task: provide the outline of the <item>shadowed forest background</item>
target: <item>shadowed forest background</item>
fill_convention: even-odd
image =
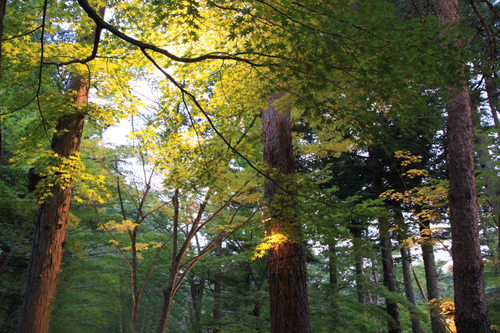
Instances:
[[[458,333],[500,332],[500,183],[499,179],[500,3],[492,0],[301,0],[297,1],[161,0],[0,0],[0,332],[36,333],[121,332],[269,332]]]

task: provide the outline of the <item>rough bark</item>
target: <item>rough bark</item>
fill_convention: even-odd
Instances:
[[[430,237],[428,232],[421,232],[429,228],[430,224],[429,220],[421,220],[420,225],[421,235],[421,242],[422,256],[424,264],[425,274],[427,289],[428,299],[433,302],[430,308],[430,313],[432,332],[435,333],[447,333],[446,328],[443,321],[445,319],[440,315],[441,311],[439,307],[440,301],[439,283],[434,254],[434,248],[431,237]]]
[[[26,289],[17,332],[22,333],[45,333],[49,330],[53,301],[55,297],[63,254],[73,186],[71,182],[65,186],[55,183],[50,190],[50,195],[40,204],[35,221],[35,230],[27,273]],[[54,153],[63,158],[74,156],[79,150],[84,125],[85,115],[80,109],[78,111],[64,117],[59,120],[52,140],[51,147]],[[90,86],[90,81],[78,74],[72,74],[68,86],[68,92],[74,95],[74,106],[78,107],[87,106]],[[82,40],[93,40],[95,36],[95,30],[91,33]],[[104,16],[105,8],[99,8],[99,15]]]
[[[269,250],[269,290],[271,298],[271,332],[276,333],[295,332],[306,333],[310,332],[307,296],[307,274],[302,246],[297,243],[286,242],[279,244],[277,248]]]
[[[384,218],[379,218],[380,242],[383,273],[383,278],[384,286],[392,293],[397,293],[396,275],[393,262],[391,238],[389,230],[390,229],[388,220]],[[386,299],[386,311],[392,320],[388,322],[388,333],[401,333],[399,310],[398,304],[387,298]]]
[[[452,97],[448,105],[448,128],[450,156],[449,160],[450,186],[449,191],[450,219],[452,235],[452,250],[455,293],[456,317],[457,332],[490,332],[490,322],[486,305],[483,265],[481,256],[477,214],[477,197],[475,185],[475,174],[472,135],[472,123],[470,115],[469,92],[465,87],[460,91],[456,91],[456,95]]]
[[[30,259],[28,267],[25,296],[22,308],[18,329],[18,333],[46,333],[49,329],[53,301],[56,293],[64,246],[71,198],[73,186],[71,185],[64,188],[59,184],[54,184],[50,191],[51,195],[41,204],[38,210],[35,223],[35,231]],[[59,121],[56,133],[52,141],[52,150],[60,156],[67,157],[74,155],[79,149],[84,121],[84,113],[79,113],[66,117]],[[78,107],[87,103],[89,84],[78,76],[73,76],[71,89],[77,92],[75,103]]]
[[[452,248],[455,306],[455,320],[458,333],[468,333],[491,332],[489,314],[486,306],[484,276],[480,247],[477,213],[477,196],[475,184],[475,175],[473,145],[473,131],[470,100],[470,92],[464,79],[462,86],[450,88],[450,95],[446,107],[448,114],[449,163],[449,175],[450,181],[448,198],[449,202],[452,239]],[[459,22],[459,0],[440,0],[440,17],[443,24]],[[460,45],[452,30],[449,30],[451,42]]]
[[[294,332],[299,333],[310,333],[307,288],[307,275],[304,255],[302,246],[299,242],[300,238],[300,226],[296,223],[288,193],[283,193],[275,182],[268,181],[265,186],[265,197],[269,204],[270,219],[270,232],[283,234],[289,237],[288,241],[277,244],[275,248],[269,250],[268,263],[270,304],[271,320],[271,332],[276,333]],[[278,173],[272,172],[273,177],[283,187],[287,186],[283,176],[292,175],[295,170],[292,145],[291,124],[288,110],[278,110],[274,102],[285,95],[276,93],[268,101],[268,107],[262,111],[262,119],[264,150],[264,158],[272,170]]]

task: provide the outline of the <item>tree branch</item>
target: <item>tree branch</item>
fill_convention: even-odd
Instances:
[[[243,62],[257,67],[262,66],[269,66],[270,64],[257,63],[250,59],[240,57],[236,55],[225,55],[221,52],[211,53],[192,58],[180,57],[173,54],[166,50],[151,44],[143,42],[129,36],[103,20],[90,5],[87,0],[77,0],[80,6],[95,23],[99,29],[105,29],[117,37],[143,50],[150,50],[162,54],[175,61],[186,63],[194,63],[206,60],[233,60]],[[271,57],[271,56],[264,55],[260,56]]]

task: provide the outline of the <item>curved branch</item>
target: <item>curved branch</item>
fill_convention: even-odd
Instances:
[[[225,55],[220,52],[207,54],[193,58],[189,58],[177,56],[164,49],[148,43],[143,42],[129,36],[103,20],[98,14],[90,5],[87,0],[76,0],[80,6],[95,23],[98,29],[105,29],[117,37],[143,50],[150,50],[166,56],[172,60],[184,63],[194,63],[206,60],[231,60],[240,61],[257,67],[264,66],[268,66],[271,64],[259,64],[250,59],[240,57],[236,55]]]
[[[42,25],[41,25],[27,32],[21,34],[12,36],[8,38],[2,39],[2,43],[4,41],[8,41],[14,39],[26,36],[31,34],[42,28]]]
[[[91,61],[97,58],[98,49],[100,41],[100,35],[102,30],[103,29],[98,26],[97,26],[95,35],[94,40],[93,49],[91,55],[84,59],[77,59],[71,60],[64,62],[44,62],[44,64],[61,66],[73,64],[78,63],[82,64],[86,64]]]

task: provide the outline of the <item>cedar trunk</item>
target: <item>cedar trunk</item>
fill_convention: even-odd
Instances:
[[[56,293],[65,242],[71,197],[73,188],[72,184],[64,188],[58,184],[54,184],[50,191],[51,195],[47,197],[38,210],[35,223],[35,232],[33,240],[31,255],[28,267],[26,289],[17,333],[46,333],[49,329],[53,301]],[[84,121],[84,113],[78,113],[61,119],[56,127],[57,131],[53,138],[51,147],[53,151],[62,157],[69,157],[78,152],[80,144]],[[75,105],[80,106],[87,104],[88,97],[89,83],[76,74],[71,80],[69,89],[76,92]]]
[[[477,213],[477,196],[475,184],[475,172],[473,142],[473,131],[470,100],[470,92],[464,79],[462,86],[450,88],[450,96],[446,107],[448,114],[449,163],[449,174],[450,182],[448,195],[450,212],[450,220],[452,236],[452,248],[455,306],[455,320],[458,333],[468,333],[491,332],[490,321],[486,304],[483,266],[481,257]],[[443,24],[457,22],[459,18],[459,0],[440,0],[440,16]],[[451,29],[451,42],[460,45]]]
[[[50,190],[51,195],[40,204],[35,221],[35,230],[27,273],[26,288],[17,333],[47,333],[49,329],[53,302],[57,291],[58,278],[62,261],[73,186],[71,182],[65,186],[55,183]],[[52,139],[51,147],[54,153],[63,158],[68,158],[75,155],[79,151],[85,118],[85,113],[80,109],[70,115],[64,116],[58,121],[55,134]],[[74,106],[79,108],[88,104],[90,81],[78,74],[72,74],[69,81],[68,88],[69,94],[74,93]],[[100,36],[93,32],[81,39],[84,41],[91,41]],[[100,7],[99,15],[104,16],[105,7]]]
[[[284,177],[293,174],[295,169],[293,153],[290,116],[288,111],[278,110],[274,102],[284,97],[283,93],[274,93],[268,102],[268,107],[262,111],[262,120],[264,151],[264,158],[272,170],[273,178],[277,183],[269,181],[265,186],[265,197],[269,204],[269,210],[271,218],[270,225],[270,232],[284,234],[290,239],[277,245],[269,251],[268,261],[271,326],[271,333],[310,333],[307,291],[307,274],[303,249],[300,243],[300,226],[296,223],[289,197],[289,193],[283,193],[277,185],[278,182],[281,187],[287,187]]]
[[[421,242],[422,256],[424,264],[426,282],[429,301],[435,300],[435,301],[430,308],[430,313],[432,332],[435,333],[446,333],[447,331],[443,321],[445,319],[440,315],[441,311],[439,307],[440,302],[439,283],[434,254],[434,248],[430,236],[428,232],[421,232],[429,228],[430,224],[429,220],[421,220],[420,225],[421,235]]]

